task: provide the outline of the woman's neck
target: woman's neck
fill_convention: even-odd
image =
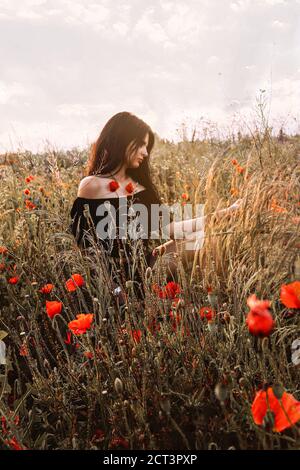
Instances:
[[[121,183],[127,180],[128,178],[128,176],[126,172],[127,168],[128,167],[123,167],[115,173],[113,173],[113,177],[119,182]]]

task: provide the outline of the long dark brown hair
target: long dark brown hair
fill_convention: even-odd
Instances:
[[[161,201],[157,190],[151,178],[149,162],[150,154],[154,144],[154,134],[150,126],[133,114],[128,112],[120,112],[111,117],[102,130],[97,140],[92,146],[87,168],[87,175],[114,175],[126,161],[126,150],[129,144],[133,141],[132,152],[136,151],[138,147],[143,145],[144,138],[148,132],[149,140],[147,148],[148,157],[143,159],[143,161],[138,168],[128,168],[127,173],[130,177],[148,189],[153,203],[160,203]]]

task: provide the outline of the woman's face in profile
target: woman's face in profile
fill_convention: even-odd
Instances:
[[[130,152],[131,149],[133,145],[132,141],[128,146],[126,150],[127,156],[128,168],[137,168],[140,166],[144,159],[148,157],[147,147],[149,142],[149,135],[148,132],[144,138],[143,145],[137,148],[137,150],[131,153]]]

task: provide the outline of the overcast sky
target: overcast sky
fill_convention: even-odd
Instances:
[[[0,0],[0,152],[22,148],[41,150],[47,141],[60,148],[83,147],[95,140],[107,120],[115,113],[126,110],[134,113],[143,119],[162,137],[176,140],[178,135],[176,130],[183,119],[200,126],[208,119],[227,127],[243,125],[244,118],[248,123],[260,89],[265,89],[270,115],[275,124],[285,121],[292,132],[300,131],[300,0],[150,0]]]

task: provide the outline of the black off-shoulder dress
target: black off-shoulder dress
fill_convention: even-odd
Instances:
[[[72,223],[70,229],[74,236],[79,247],[84,248],[92,247],[94,240],[97,244],[101,244],[108,258],[111,277],[120,286],[120,277],[115,275],[116,269],[113,270],[113,265],[122,269],[125,274],[126,280],[142,281],[139,275],[142,263],[144,267],[154,265],[154,259],[152,255],[153,246],[150,239],[150,232],[154,230],[162,229],[169,221],[168,217],[162,217],[159,222],[151,220],[151,206],[153,203],[153,194],[146,188],[128,196],[91,199],[77,197],[74,202],[71,212]],[[120,236],[120,230],[124,221],[124,213],[127,221],[127,228],[141,214],[139,204],[146,208],[147,218],[139,218],[147,223],[138,223],[137,228],[140,234],[139,238],[133,239],[128,236],[128,231],[126,232],[127,238],[123,239]],[[102,236],[104,229],[106,233],[106,238]]]

